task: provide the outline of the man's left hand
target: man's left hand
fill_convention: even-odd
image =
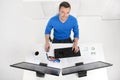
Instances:
[[[76,54],[79,50],[79,48],[77,44],[73,43],[72,51],[73,50]]]

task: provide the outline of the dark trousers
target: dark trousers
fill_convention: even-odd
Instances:
[[[60,40],[58,40],[54,38],[52,42],[53,43],[73,43],[73,40],[72,42],[71,38]]]

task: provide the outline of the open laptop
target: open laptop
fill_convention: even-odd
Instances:
[[[55,68],[46,66],[42,66],[38,64],[36,64],[25,62],[21,62],[17,63],[9,66],[14,67],[27,70],[34,71],[46,74],[51,74],[52,75],[59,76],[60,70],[59,68]]]
[[[60,48],[54,49],[54,54],[55,58],[63,58],[74,57],[81,56],[80,49],[76,54],[73,49],[72,51],[72,47],[68,47],[64,48]]]
[[[100,61],[98,61],[96,62],[86,63],[86,64],[75,66],[67,67],[62,69],[62,75],[65,75],[79,72],[80,71],[87,71],[101,68],[112,66],[112,64]]]

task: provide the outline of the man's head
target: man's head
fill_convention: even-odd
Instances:
[[[65,20],[68,18],[71,8],[71,7],[69,3],[64,1],[65,2],[60,3],[59,8],[60,19],[64,21]]]

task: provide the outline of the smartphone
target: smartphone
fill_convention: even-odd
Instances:
[[[55,56],[48,56],[47,52],[46,54],[47,58],[49,61],[60,63],[60,60],[59,59],[54,57]]]

